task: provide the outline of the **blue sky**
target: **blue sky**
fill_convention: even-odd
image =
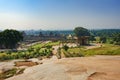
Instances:
[[[0,0],[0,29],[4,29],[8,28],[24,30],[22,29],[34,29],[53,30],[60,30],[73,29],[77,26],[80,26],[85,27],[89,29],[93,29],[112,28],[120,28],[120,0]]]

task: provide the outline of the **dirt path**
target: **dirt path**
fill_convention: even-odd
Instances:
[[[56,53],[57,55],[57,51],[60,46],[57,45],[52,47],[53,49],[52,53],[55,55]]]
[[[24,72],[23,74],[6,79],[7,80],[119,80],[120,78],[120,60],[120,56],[102,56],[86,57],[69,58],[57,59],[57,58],[53,56],[52,58],[47,60],[43,60],[43,64],[27,68]]]

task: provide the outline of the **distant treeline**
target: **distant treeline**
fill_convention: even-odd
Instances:
[[[73,30],[51,30],[47,31],[41,30],[28,30],[24,32],[28,35],[39,35],[40,31],[41,32],[44,34],[50,34],[48,33],[53,32],[55,34],[63,34],[67,35],[70,34],[74,35],[74,34]],[[113,34],[120,33],[120,29],[97,29],[99,30],[95,29],[97,30],[89,30],[91,34],[91,35],[96,36],[106,36],[111,37]]]
[[[115,34],[120,33],[120,29],[103,29],[99,30],[90,30],[91,34],[91,35],[96,36],[102,36],[111,37]]]
[[[97,39],[98,41],[104,43],[108,43],[113,44],[120,45],[120,29],[103,29],[101,30],[90,30],[91,35],[90,40],[93,41],[94,41],[95,36],[96,37],[99,37],[99,39]]]
[[[65,35],[69,34],[73,34],[74,32],[71,30],[59,30],[61,31],[55,30],[25,30],[24,32],[28,35],[39,35],[39,33],[46,34],[50,34],[51,32],[55,34],[65,34]]]

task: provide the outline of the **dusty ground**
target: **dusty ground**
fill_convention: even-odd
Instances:
[[[66,58],[60,59],[58,60],[54,55],[51,59],[43,60],[41,61],[44,63],[36,66],[30,67],[25,70],[23,74],[12,77],[5,80],[119,80],[120,78],[120,56],[102,56],[86,57],[70,58]]]

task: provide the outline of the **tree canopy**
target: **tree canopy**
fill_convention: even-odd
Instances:
[[[81,27],[76,27],[74,30],[75,35],[78,37],[86,36],[90,36],[90,35],[89,31],[85,28]]]
[[[116,34],[113,35],[113,41],[116,43],[114,44],[120,45],[120,33]]]
[[[0,47],[3,48],[9,48],[10,49],[15,48],[16,44],[20,41],[23,40],[23,36],[22,33],[16,30],[11,30],[13,29],[9,30],[7,29],[1,32],[0,33]]]
[[[90,35],[89,31],[85,28],[81,27],[76,27],[74,30],[74,32],[76,36],[78,38],[78,42],[81,46],[82,45],[88,44],[88,36],[90,36]]]

